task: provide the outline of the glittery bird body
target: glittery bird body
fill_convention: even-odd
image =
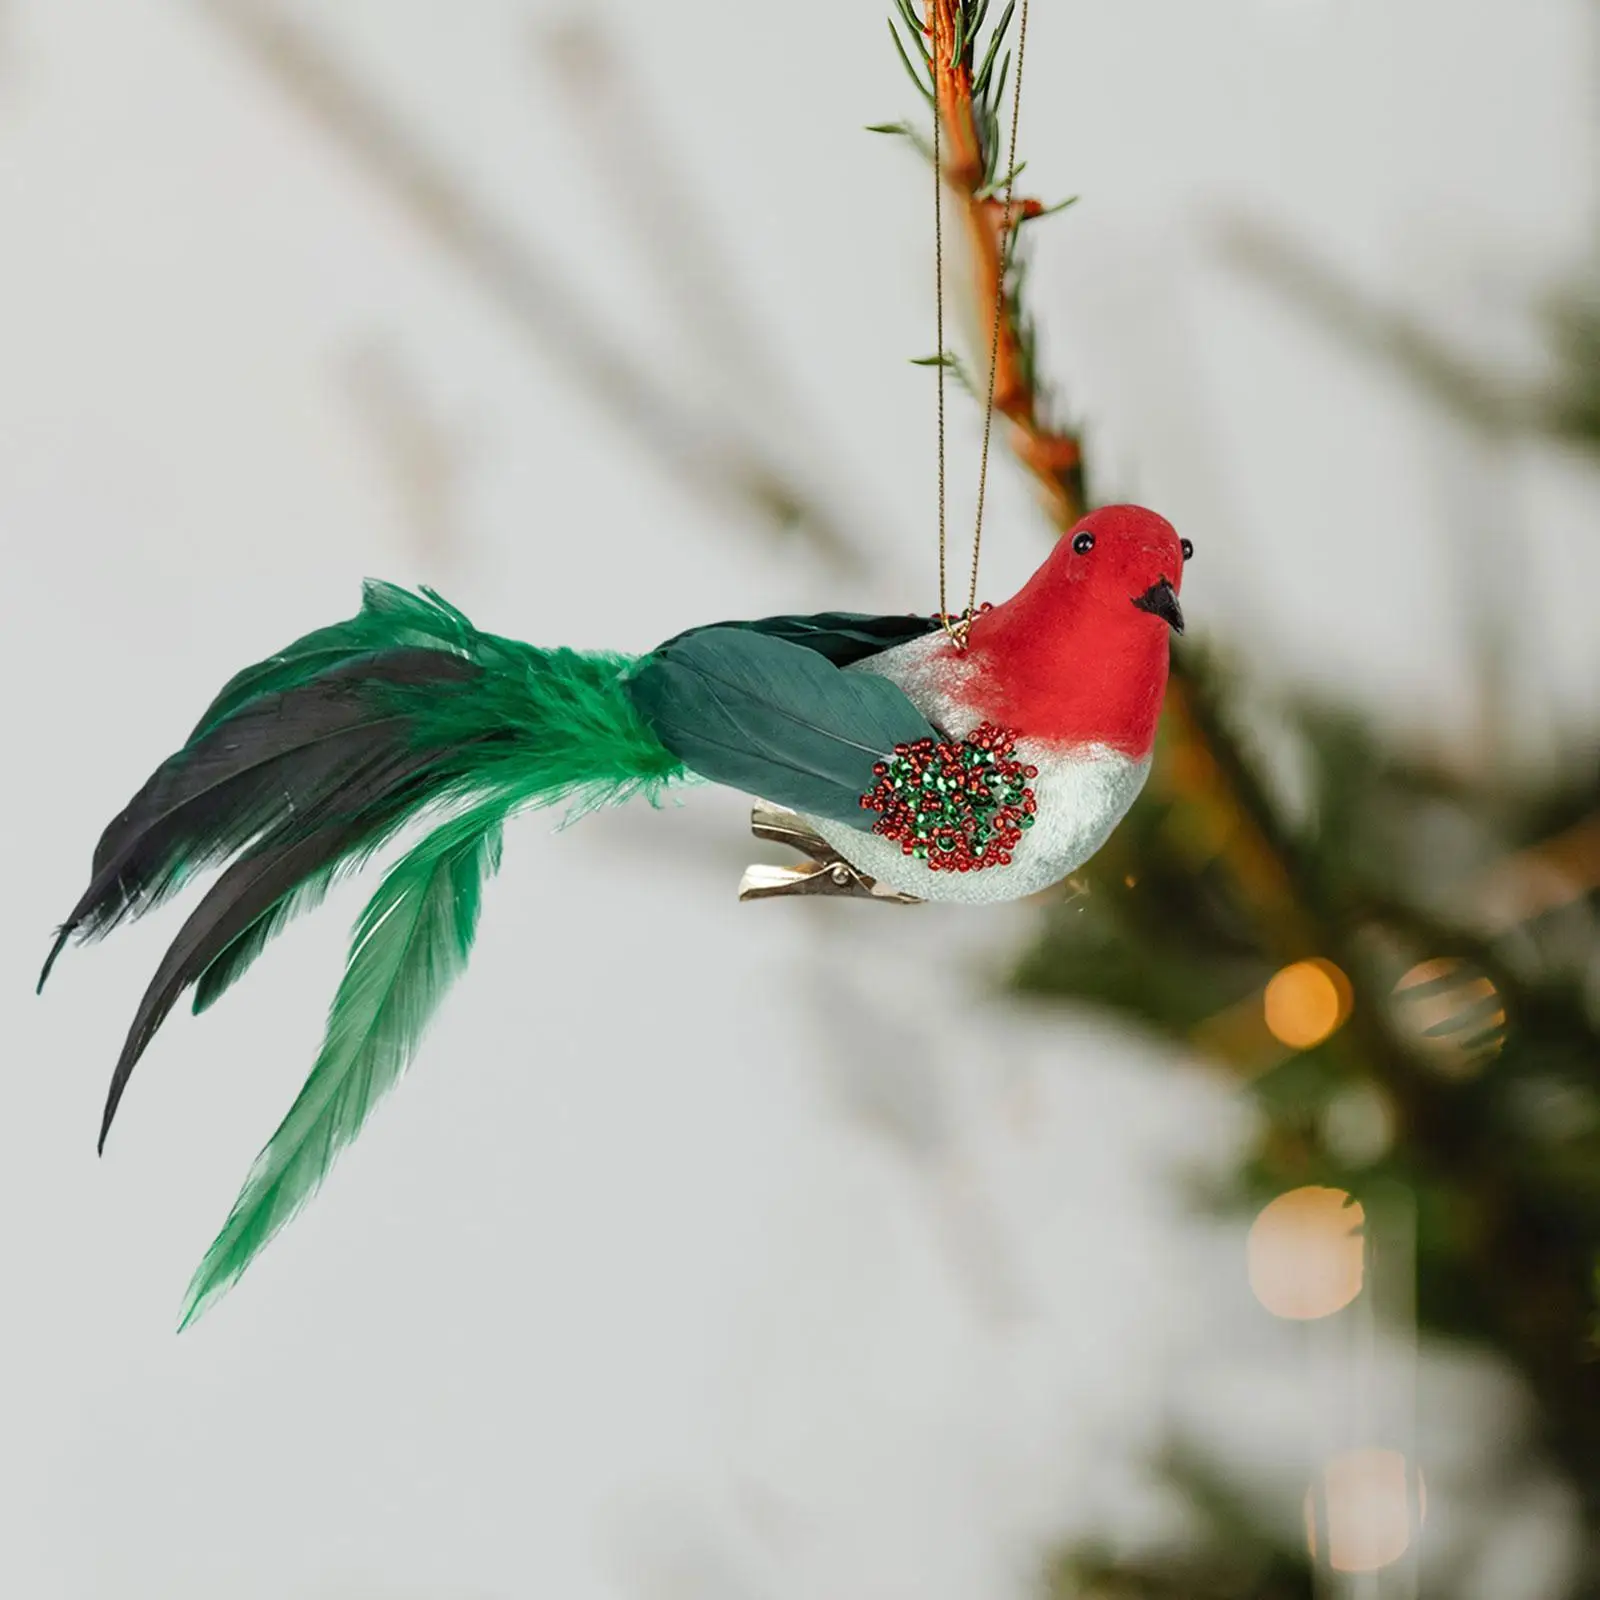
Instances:
[[[872,878],[919,899],[982,902],[1025,896],[1063,878],[1097,850],[1137,795],[1148,771],[1188,546],[1162,518],[1133,506],[1095,511],[1061,541],[1018,595],[977,615],[960,647],[936,617],[822,613],[693,627],[641,657],[538,647],[484,632],[437,595],[370,583],[357,616],[306,635],[227,682],[189,735],[101,834],[88,885],[59,931],[39,985],[68,939],[91,940],[159,905],[211,867],[223,869],[180,929],[138,1007],[112,1076],[101,1128],[102,1145],[137,1061],[186,990],[200,1012],[224,995],[286,923],[416,823],[424,827],[388,869],[357,925],[318,1057],[300,1095],[265,1148],[190,1287],[186,1321],[224,1291],[311,1193],[414,1053],[424,1027],[472,947],[482,884],[498,865],[502,826],[516,811],[564,803],[577,812],[700,778],[797,811],[844,858]]]
[[[1150,752],[1131,753],[1100,741],[1060,742],[1023,736],[1014,741],[1016,756],[1035,772],[1026,781],[1036,804],[1032,825],[1010,851],[1010,862],[980,871],[935,870],[896,839],[811,814],[804,819],[845,860],[881,884],[925,900],[978,904],[1011,900],[1041,891],[1065,878],[1097,852],[1136,799],[1150,770]],[[971,659],[942,630],[859,663],[849,670],[876,673],[900,687],[934,725],[955,740],[963,740],[984,724],[992,724]]]
[[[858,831],[826,817],[808,816],[807,821],[845,860],[881,883],[919,898],[974,903],[1000,901],[1038,892],[1070,874],[1098,850],[1132,804],[1146,779],[1167,677],[1169,630],[1182,631],[1178,594],[1189,547],[1163,518],[1137,507],[1107,507],[1080,522],[1015,598],[978,614],[962,649],[944,628],[855,663],[852,670],[878,674],[894,681],[948,739],[963,740],[982,725],[1009,733],[1016,757],[1030,769],[1031,824],[1008,852],[1009,861],[980,870],[950,871],[934,851],[919,855],[902,839]]]

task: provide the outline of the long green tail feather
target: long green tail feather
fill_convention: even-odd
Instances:
[[[337,876],[364,863],[342,859],[311,877],[285,896],[208,965],[196,981],[192,1009],[198,1015],[206,1010],[240,979],[273,938],[295,917],[320,905]]]
[[[196,725],[190,744],[260,695],[286,691],[310,683],[331,669],[366,654],[402,648],[440,648],[469,657],[483,637],[460,611],[429,589],[417,595],[384,581],[368,579],[364,584],[361,610],[352,618],[311,632],[274,655],[239,672],[219,692]]]
[[[467,959],[482,881],[495,869],[501,824],[521,809],[565,804],[570,816],[643,793],[654,804],[669,784],[692,779],[626,691],[634,657],[536,647],[482,631],[440,597],[371,582],[357,616],[304,636],[238,674],[215,696],[182,749],[161,765],[101,834],[88,887],[59,931],[52,953],[139,916],[208,867],[223,869],[171,944],[136,1011],[111,1079],[101,1131],[102,1144],[137,1064],[180,995],[192,987],[195,1010],[207,1009],[247,970],[279,930],[410,825],[434,823],[391,868],[360,921],[319,1057],[295,1105],[254,1166],[232,1213],[190,1287],[185,1324],[223,1292],[323,1180],[332,1161],[405,1066],[439,997]]]
[[[250,1262],[319,1187],[342,1148],[355,1138],[370,1110],[401,1076],[444,992],[465,965],[475,935],[483,882],[498,868],[504,799],[498,796],[445,824],[409,851],[389,871],[355,926],[346,972],[331,1006],[323,1047],[297,1101],[257,1159],[225,1224],[189,1285],[180,1327],[187,1326],[244,1273]]]
[[[230,1215],[191,1283],[181,1321],[185,1327],[229,1287],[321,1184],[340,1150],[356,1136],[373,1104],[398,1080],[442,994],[464,965],[475,930],[480,886],[497,864],[500,826],[516,810],[566,803],[571,816],[642,793],[655,803],[668,783],[689,778],[620,686],[633,658],[560,649],[542,650],[478,631],[445,602],[369,583],[363,614],[346,625],[345,643],[356,644],[372,621],[382,624],[381,643],[415,647],[426,640],[472,659],[484,673],[455,692],[384,684],[372,694],[403,720],[411,748],[443,752],[427,785],[429,805],[465,808],[430,832],[392,867],[356,925],[346,972],[331,1007],[323,1048],[295,1104],[254,1165]],[[303,882],[210,962],[196,986],[195,1009],[204,1009],[231,986],[291,916],[319,902],[332,880],[355,863],[342,858]],[[287,675],[304,669],[309,683],[328,670],[329,629],[306,652],[292,646],[260,681],[280,691]],[[253,684],[236,701],[221,695],[202,726],[214,726],[255,696]]]

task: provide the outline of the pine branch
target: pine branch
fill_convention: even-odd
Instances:
[[[1053,519],[1062,532],[1074,524],[1086,509],[1080,439],[1044,426],[1034,342],[1008,254],[1003,202],[991,193],[999,159],[1000,104],[1006,73],[995,69],[997,53],[1013,11],[1008,5],[975,70],[974,0],[927,0],[928,23],[922,28],[929,80],[934,86],[945,138],[947,180],[962,201],[975,260],[974,299],[979,318],[987,321],[1003,273],[1007,279],[996,373],[996,409],[1012,423],[1010,442],[1019,459],[1043,484]],[[1194,799],[1218,812],[1216,833],[1225,840],[1233,874],[1267,923],[1273,942],[1287,961],[1315,954],[1320,943],[1315,921],[1296,900],[1289,840],[1244,753],[1208,704],[1200,684],[1187,673],[1179,655],[1169,696],[1170,761],[1182,770],[1207,774],[1208,781]],[[1025,198],[1013,202],[1012,237],[1022,221],[1046,212],[1040,200]],[[908,20],[908,0],[899,0]]]
[[[1260,1066],[1232,1055],[1225,1033],[1195,1034],[1194,1021],[1300,960],[1329,959],[1353,982],[1353,1005],[1343,1024],[1311,1052],[1287,1052],[1301,1086],[1263,1085],[1270,1120],[1254,1169],[1244,1177],[1270,1195],[1296,1183],[1331,1181],[1357,1188],[1375,1172],[1342,1168],[1307,1120],[1319,1098],[1348,1085],[1371,1085],[1393,1114],[1395,1152],[1385,1169],[1414,1190],[1424,1219],[1421,1315],[1426,1325],[1493,1346],[1525,1377],[1540,1406],[1540,1441],[1578,1491],[1585,1526],[1600,1530],[1600,1363],[1585,1364],[1585,1342],[1596,1338],[1595,1185],[1582,1167],[1593,1139],[1581,1139],[1555,1162],[1538,1140],[1508,1135],[1506,1105],[1511,1074],[1560,1079],[1593,1058],[1597,1032],[1571,988],[1510,971],[1492,937],[1478,928],[1445,923],[1398,896],[1383,900],[1336,848],[1291,815],[1228,711],[1224,687],[1192,645],[1175,653],[1158,775],[1128,824],[1085,872],[1101,905],[1117,904],[1091,932],[1086,917],[1056,917],[1018,976],[1023,988],[1093,1000],[1196,1046],[1246,1078]],[[1083,508],[1077,441],[1043,427],[1034,347],[992,195],[998,162],[994,101],[1005,65],[972,68],[972,21],[965,0],[929,0],[928,68],[945,134],[947,180],[962,199],[976,261],[975,307],[986,322],[999,275],[1007,281],[996,398],[1020,460],[1046,484],[1057,528],[1068,528]],[[1371,955],[1372,936],[1398,937],[1425,955],[1457,957],[1488,975],[1514,1026],[1501,1067],[1477,1087],[1446,1079],[1396,1032],[1390,1013],[1391,983]],[[1331,322],[1397,359],[1419,384],[1480,431],[1502,438],[1540,424],[1539,406],[1499,385],[1410,324],[1375,313],[1335,283],[1303,270],[1296,279]],[[1173,861],[1173,833],[1206,840],[1204,863]],[[1126,885],[1145,870],[1156,880],[1145,899],[1152,911],[1132,914]],[[1564,839],[1565,854],[1592,849],[1588,829]],[[1395,757],[1375,750],[1378,773]],[[1576,1593],[1600,1579],[1591,1566]]]
[[[1600,1367],[1588,1354],[1594,1332],[1594,1253],[1600,1242],[1599,1136],[1587,1109],[1553,1130],[1518,1114],[1528,1095],[1564,1092],[1593,1107],[1597,1031],[1585,1008],[1581,971],[1568,976],[1529,956],[1536,927],[1515,924],[1507,941],[1507,910],[1539,917],[1564,904],[1547,871],[1558,863],[1570,895],[1596,868],[1592,791],[1580,783],[1552,820],[1548,793],[1529,794],[1520,817],[1486,813],[1481,789],[1451,792],[1380,744],[1339,743],[1310,713],[1298,719],[1307,745],[1323,746],[1323,772],[1311,780],[1321,818],[1291,825],[1247,750],[1223,725],[1223,708],[1240,697],[1204,669],[1191,673],[1152,792],[1091,866],[1091,917],[1055,914],[1017,977],[1021,988],[1090,1002],[1186,1043],[1253,1083],[1268,1122],[1255,1158],[1226,1199],[1257,1204],[1299,1184],[1326,1183],[1357,1193],[1383,1177],[1400,1181],[1418,1198],[1420,1316],[1426,1328],[1493,1347],[1521,1374],[1538,1404],[1538,1439],[1574,1486],[1585,1523],[1600,1528]],[[1314,955],[1331,961],[1351,980],[1353,1008],[1328,1038],[1261,1062],[1263,985],[1292,960]],[[1406,895],[1404,864],[1424,852],[1442,808],[1515,842],[1540,829],[1545,838],[1438,898],[1460,906],[1464,921],[1445,920]],[[1486,996],[1418,1036],[1396,1014],[1396,979],[1428,957],[1487,979]],[[1356,1084],[1377,1095],[1393,1121],[1391,1150],[1376,1165],[1344,1159],[1325,1139],[1320,1109]],[[1228,1010],[1253,1028],[1205,1026]],[[1497,1041],[1473,1064],[1475,1041]]]
[[[1082,449],[1077,435],[1047,422],[1048,399],[1039,383],[1036,330],[1024,304],[1025,269],[1016,245],[1022,224],[1062,209],[1029,196],[1014,196],[1009,229],[1006,225],[1003,127],[1009,130],[1008,61],[1001,53],[1016,7],[1012,0],[987,38],[981,38],[989,0],[926,0],[926,20],[917,20],[908,0],[897,0],[899,27],[890,25],[909,71],[940,116],[945,179],[957,202],[973,263],[973,322],[981,332],[982,356],[973,377],[982,385],[987,379],[988,348],[997,296],[1003,301],[995,369],[995,410],[1007,422],[1011,450],[1042,487],[1048,512],[1059,529],[1072,526],[1086,510]],[[921,143],[913,128],[903,125],[881,125],[876,131],[902,132]]]
[[[995,409],[1011,422],[1010,443],[1019,460],[1039,480],[1058,531],[1071,527],[1087,508],[1079,437],[1046,427],[1031,325],[1019,298],[1013,240],[1021,223],[1048,210],[1037,198],[1014,198],[1011,230],[1005,230],[1004,202],[994,195],[1006,70],[999,53],[1015,8],[1012,0],[977,57],[978,37],[988,0],[926,0],[926,22],[918,24],[907,0],[897,0],[900,28],[890,21],[898,43],[903,28],[923,65],[920,76],[901,45],[909,70],[937,105],[943,134],[945,179],[960,199],[975,262],[974,307],[981,327],[988,322],[1003,276],[1005,288],[995,379]],[[1170,761],[1181,769],[1208,775],[1203,802],[1221,811],[1216,832],[1226,840],[1234,874],[1266,919],[1286,961],[1315,953],[1319,942],[1314,921],[1295,900],[1288,839],[1243,753],[1208,707],[1199,685],[1184,670],[1179,656],[1169,697]],[[901,123],[874,130],[913,133]]]

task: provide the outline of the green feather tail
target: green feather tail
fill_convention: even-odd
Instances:
[[[241,1276],[253,1259],[318,1188],[340,1151],[356,1137],[373,1105],[399,1080],[444,992],[466,964],[476,930],[482,884],[498,868],[504,803],[498,798],[447,822],[392,866],[355,926],[346,973],[332,1002],[323,1047],[297,1100],[254,1164],[229,1217],[194,1276],[187,1292],[180,1328],[188,1326]]]
[[[341,860],[313,875],[287,894],[211,961],[196,981],[192,1009],[196,1015],[205,1011],[239,980],[271,941],[294,917],[319,905],[325,897],[339,871],[346,863]]]
[[[626,690],[634,657],[535,647],[481,631],[440,597],[369,582],[358,616],[308,635],[234,677],[212,702],[184,746],[160,767],[106,829],[95,851],[90,884],[60,930],[45,971],[67,941],[93,939],[159,904],[211,866],[225,868],[174,939],[137,1010],[111,1081],[101,1133],[103,1143],[135,1066],[177,999],[192,986],[194,1009],[204,1011],[237,981],[281,928],[413,823],[428,829],[392,867],[360,920],[317,1061],[297,1102],[256,1163],[230,1217],[190,1286],[185,1325],[224,1291],[323,1180],[333,1160],[402,1071],[445,988],[465,963],[474,932],[481,884],[497,865],[502,824],[521,809],[565,804],[571,816],[642,793],[654,802],[667,785],[690,777]]]
[[[465,965],[475,933],[481,885],[498,867],[502,824],[518,810],[567,803],[569,817],[643,793],[654,803],[668,783],[690,777],[660,741],[621,685],[636,663],[624,655],[540,649],[482,632],[430,590],[418,597],[384,584],[368,583],[360,616],[316,633],[234,678],[208,709],[193,737],[218,729],[261,696],[315,690],[331,672],[360,672],[360,661],[375,652],[439,649],[482,669],[461,683],[383,682],[365,690],[372,706],[395,718],[407,748],[431,757],[415,803],[381,820],[385,834],[426,808],[446,817],[391,868],[356,925],[343,979],[332,1003],[322,1049],[296,1102],[257,1159],[226,1222],[189,1285],[180,1326],[187,1327],[223,1294],[323,1182],[339,1152],[355,1138],[372,1108],[402,1074],[444,992]],[[199,974],[193,1007],[202,1011],[232,985],[291,916],[318,903],[335,877],[365,860],[376,840],[364,835],[359,846],[308,874],[214,956]]]

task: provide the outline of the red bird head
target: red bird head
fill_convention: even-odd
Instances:
[[[1102,508],[1085,517],[1057,543],[1050,556],[1016,596],[975,619],[969,637],[971,659],[978,670],[972,689],[988,716],[1021,735],[1063,746],[1102,744],[1142,759],[1151,749],[1167,678],[1169,633],[1184,630],[1178,596],[1191,547],[1164,518],[1140,507],[1123,505]]]

